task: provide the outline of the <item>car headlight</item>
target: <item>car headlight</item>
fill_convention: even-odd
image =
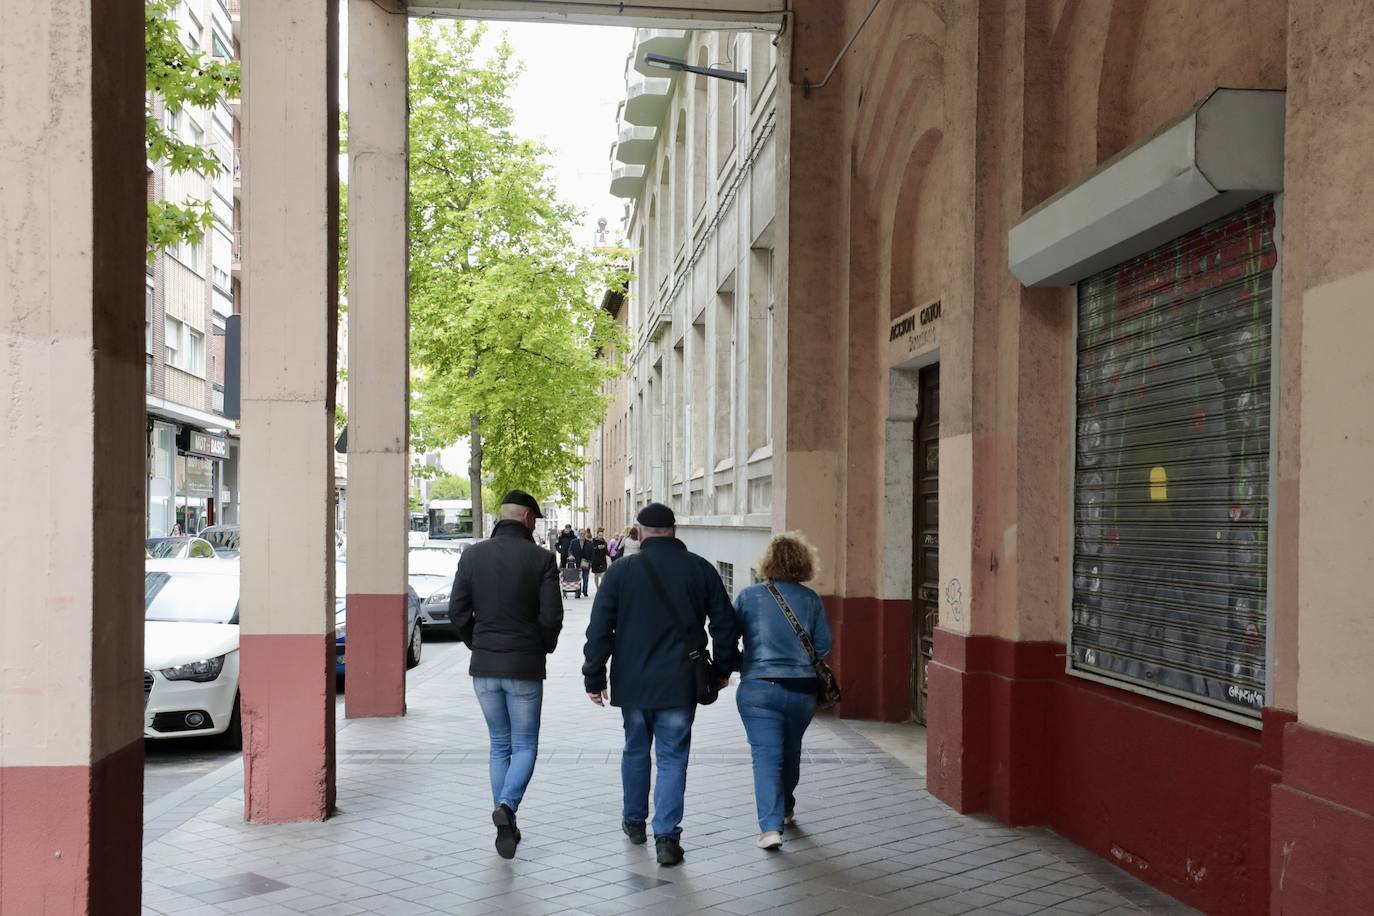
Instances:
[[[188,663],[161,670],[162,675],[168,680],[185,680],[202,683],[214,680],[221,674],[225,660],[225,654],[214,658]]]
[[[448,603],[450,597],[448,591],[438,591],[433,593],[425,599],[424,604],[444,604]]]

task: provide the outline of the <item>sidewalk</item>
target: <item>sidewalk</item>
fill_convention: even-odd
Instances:
[[[798,827],[779,854],[757,850],[749,748],[735,709],[733,688],[697,717],[683,833],[686,862],[664,870],[653,861],[653,845],[632,847],[619,831],[619,712],[588,703],[577,671],[590,600],[569,602],[563,641],[549,668],[539,764],[519,818],[524,838],[515,861],[500,860],[493,848],[485,730],[466,672],[467,651],[457,643],[428,643],[421,666],[411,672],[407,716],[403,719],[343,720],[338,729],[338,814],[326,823],[258,827],[242,823],[242,768],[237,760],[145,806],[144,914],[342,914],[755,913],[774,909],[794,916],[828,913],[1183,913],[1192,912],[1046,830],[1008,829],[986,818],[959,816],[925,792],[924,777],[844,722],[820,716],[808,732],[798,804]],[[900,729],[869,730],[886,747],[901,737]]]

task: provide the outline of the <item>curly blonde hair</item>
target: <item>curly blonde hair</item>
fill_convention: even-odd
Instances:
[[[761,578],[784,581],[807,582],[814,578],[818,563],[816,549],[799,530],[777,534],[770,539],[758,563],[758,574]]]

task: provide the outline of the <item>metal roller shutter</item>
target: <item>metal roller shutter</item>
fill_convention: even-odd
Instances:
[[[1273,198],[1267,198],[1157,249],[1079,283],[1073,599],[1070,654],[1072,668],[1192,697],[1255,716],[1264,704],[1268,621],[1267,570],[1271,440],[1272,291],[1276,258]]]

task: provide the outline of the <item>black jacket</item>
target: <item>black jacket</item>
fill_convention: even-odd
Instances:
[[[576,538],[576,534],[571,531],[564,530],[559,533],[556,543],[559,554],[566,557],[569,550],[569,546]]]
[[[734,669],[738,625],[731,601],[715,568],[707,560],[689,552],[679,539],[655,538],[644,541],[640,552],[615,563],[608,569],[595,598],[584,651],[583,676],[587,693],[599,692],[607,687],[606,666],[610,659],[610,703],[615,706],[650,709],[695,706],[695,677],[677,618],[663,602],[644,568],[644,557],[651,561],[670,599],[677,603],[677,615],[690,615],[694,649],[706,646],[705,628],[708,617],[714,662],[719,676],[726,677]]]
[[[465,549],[459,562],[450,599],[451,624],[471,651],[470,675],[522,679],[545,679],[547,654],[554,652],[564,618],[555,557],[536,545],[527,529],[518,521],[504,520],[497,523],[490,538]]]
[[[606,539],[598,537],[591,542],[593,546],[593,550],[591,570],[594,573],[604,573],[609,565],[608,544]]]

